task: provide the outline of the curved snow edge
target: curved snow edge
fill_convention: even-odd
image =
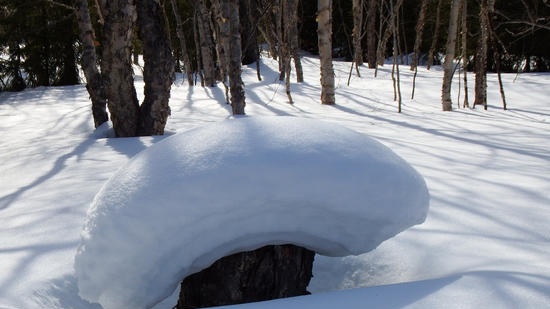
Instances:
[[[124,308],[148,308],[170,295],[184,277],[205,268],[218,259],[232,253],[254,249],[267,244],[292,243],[306,247],[324,255],[339,256],[368,252],[385,240],[413,225],[424,222],[428,209],[429,195],[424,180],[412,167],[386,147],[372,139],[343,127],[314,120],[289,117],[260,117],[234,119],[171,136],[137,155],[115,174],[97,194],[90,208],[82,235],[82,241],[75,258],[75,266],[80,294],[86,300],[100,303],[105,309]]]

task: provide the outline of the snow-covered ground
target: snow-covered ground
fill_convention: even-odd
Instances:
[[[396,112],[389,66],[382,67],[376,80],[371,70],[361,68],[362,77],[353,76],[346,86],[350,63],[335,63],[337,87],[336,106],[319,105],[319,76],[317,59],[306,57],[303,61],[306,83],[292,85],[293,105],[287,103],[284,87],[277,79],[277,64],[266,58],[262,67],[263,81],[257,81],[254,68],[246,68],[243,77],[246,85],[247,113],[250,117],[286,115],[323,120],[344,126],[377,139],[402,157],[424,176],[431,195],[430,208],[426,222],[410,229],[385,242],[369,254],[339,258],[317,257],[310,289],[315,295],[242,306],[260,308],[348,307],[410,308],[541,308],[550,307],[550,103],[550,74],[503,75],[509,110],[502,111],[495,75],[489,75],[489,110],[456,109],[452,112],[441,112],[440,95],[441,73],[438,68],[419,71],[415,100],[409,100],[412,74],[402,66],[403,113]],[[22,93],[0,93],[0,184],[0,309],[64,308],[99,309],[98,304],[90,304],[79,298],[73,264],[87,210],[99,189],[129,158],[165,137],[106,139],[98,131],[94,136],[88,96],[84,86],[28,89]],[[167,127],[169,132],[180,132],[229,118],[231,110],[225,102],[223,88],[188,88],[180,78],[172,93],[172,114]],[[172,297],[154,308],[171,308],[176,300]],[[136,84],[140,92],[143,85],[138,75]]]

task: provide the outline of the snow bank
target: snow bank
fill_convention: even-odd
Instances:
[[[340,126],[314,120],[289,117],[243,118],[230,120],[171,136],[138,154],[109,180],[96,196],[89,210],[75,264],[80,294],[86,300],[100,303],[105,309],[124,308],[148,308],[171,294],[184,277],[205,268],[218,259],[232,253],[254,249],[266,244],[292,243],[306,247],[323,255],[335,256],[356,255],[372,250],[382,242],[409,227],[424,221],[428,208],[429,195],[423,178],[409,165],[385,146],[364,135]]]

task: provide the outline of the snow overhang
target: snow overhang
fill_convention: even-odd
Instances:
[[[148,308],[170,295],[183,278],[207,267],[220,258],[233,253],[255,249],[268,244],[295,244],[328,256],[358,255],[372,250],[385,240],[416,224],[424,222],[428,210],[429,194],[423,179],[411,166],[389,149],[373,139],[344,127],[316,120],[290,117],[245,117],[228,120],[171,136],[135,156],[108,181],[96,196],[89,210],[75,264],[80,294],[86,300],[100,303],[105,309],[124,308]]]

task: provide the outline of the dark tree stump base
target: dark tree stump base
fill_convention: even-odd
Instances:
[[[306,289],[312,276],[312,269],[315,252],[293,245],[270,245],[251,251],[237,253],[220,259],[208,268],[189,276],[182,281],[178,303],[175,308],[179,309],[208,307],[261,301],[310,294]]]

